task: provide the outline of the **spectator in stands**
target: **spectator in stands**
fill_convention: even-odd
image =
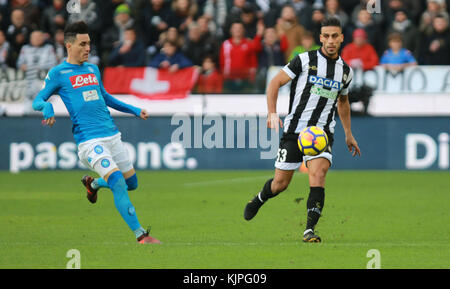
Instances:
[[[223,39],[224,35],[223,27],[224,27],[227,15],[227,0],[207,0],[205,4],[203,12],[203,16],[209,19],[209,30],[216,35],[216,39]]]
[[[339,19],[343,28],[344,27],[348,24],[349,19],[348,15],[340,8],[339,1],[337,0],[325,0],[325,13],[326,17],[335,17]]]
[[[29,33],[29,28],[25,24],[24,12],[19,9],[14,9],[11,14],[11,24],[6,32],[6,37],[9,43],[11,48],[11,52],[9,60],[10,60],[9,66],[14,67],[16,66],[16,62],[20,51],[23,45],[28,41]]]
[[[8,64],[8,59],[10,52],[10,47],[9,43],[6,39],[6,36],[3,30],[0,30],[0,68],[6,67]]]
[[[189,58],[195,65],[201,66],[203,61],[204,56],[209,54],[214,53],[215,44],[213,39],[207,37],[203,37],[201,28],[199,24],[195,22],[191,22],[189,26],[188,35],[187,39],[181,50],[185,56]]]
[[[209,94],[210,93],[223,93],[223,84],[224,82],[223,77],[219,70],[218,70],[213,56],[209,55],[204,58],[202,62],[202,68],[194,91],[197,93]]]
[[[192,66],[194,64],[180,52],[176,51],[178,50],[177,43],[170,41],[166,41],[163,46],[161,52],[156,55],[150,62],[147,66],[163,69],[167,69],[171,72],[175,72],[180,69]]]
[[[290,56],[288,60],[289,61],[299,54],[309,51],[314,50],[320,49],[320,45],[316,44],[312,33],[308,31],[306,31],[303,38],[302,37],[302,42],[300,46],[295,47]]]
[[[367,10],[367,5],[370,5],[369,1],[373,1],[371,0],[360,0],[360,1],[359,5],[354,5],[351,13],[349,22],[354,23],[358,22],[358,16],[360,11],[363,10]],[[383,24],[384,17],[383,16],[384,13],[373,13],[372,15],[372,19],[375,23],[375,24],[380,26],[380,28]],[[372,6],[374,2],[372,2]],[[342,2],[345,3],[345,2],[346,1]]]
[[[220,51],[220,67],[225,79],[224,88],[227,92],[240,91],[244,91],[248,92],[253,89],[253,84],[256,76],[257,60],[257,53],[262,50],[261,41],[264,30],[264,24],[261,22],[258,23],[258,30],[254,40],[245,38],[245,32],[243,24],[239,22],[236,22],[232,24],[230,31],[231,38],[223,42]]]
[[[449,19],[449,15],[445,10],[445,1],[443,0],[427,0],[427,6],[426,11],[423,12],[420,21],[419,31],[426,37],[430,36],[433,32],[433,22],[434,18],[438,15],[442,15],[447,18],[447,21]]]
[[[285,5],[282,9],[280,18],[278,18],[276,29],[279,36],[286,35],[288,42],[288,47],[285,51],[285,60],[287,61],[294,48],[300,45],[304,34],[306,30],[298,23],[294,8],[289,5]]]
[[[384,46],[383,45],[384,40],[382,32],[380,27],[374,22],[372,18],[372,14],[365,9],[361,9],[358,14],[358,18],[357,18],[356,22],[349,24],[345,30],[345,31],[344,46],[350,42],[352,38],[351,37],[355,29],[364,29],[368,37],[368,42],[374,47],[378,54],[381,54]]]
[[[353,32],[353,42],[346,45],[342,50],[341,56],[344,60],[350,66],[354,69],[361,69],[365,71],[373,69],[378,64],[379,60],[378,56],[375,50],[371,44],[367,42],[367,35],[364,30],[359,28]]]
[[[65,58],[67,56],[65,47],[64,42],[64,30],[60,29],[56,31],[53,38],[53,43],[55,51],[55,54],[57,59],[57,63],[60,64]]]
[[[157,43],[156,42],[156,47],[158,51],[163,47],[166,41],[170,41],[176,43],[178,49],[184,45],[185,41],[184,36],[180,34],[177,28],[175,27],[170,27],[164,32],[160,34],[160,37]]]
[[[292,0],[291,3],[296,13],[299,24],[303,26],[306,30],[310,30],[312,28],[311,17],[313,10],[312,5],[307,1],[309,0]]]
[[[187,30],[189,25],[194,19],[195,14],[196,15],[198,8],[197,4],[195,0],[173,0],[172,3],[172,12],[169,16],[168,23],[170,27],[176,27],[183,34]]]
[[[433,31],[430,36],[426,37],[423,42],[424,48],[421,50],[424,51],[424,60],[426,65],[450,65],[450,36],[449,21],[445,14],[439,14],[433,18]]]
[[[106,30],[114,25],[114,17],[117,7],[123,4],[128,4],[130,7],[131,15],[141,16],[141,11],[143,11],[143,6],[148,0],[133,0],[132,1],[128,0],[118,0],[102,1],[94,0],[102,6],[97,9],[98,17],[101,23],[100,28],[102,32]],[[138,20],[133,17],[136,21]]]
[[[24,106],[25,113],[29,113],[33,112],[32,106],[32,102],[42,86],[42,76],[47,74],[48,70],[57,64],[57,61],[53,46],[49,44],[44,44],[44,35],[42,31],[36,30],[31,33],[30,38],[30,44],[25,45],[21,48],[20,55],[17,61],[17,67],[25,72],[26,90],[26,96]]]
[[[108,29],[103,33],[101,37],[102,41],[102,47],[104,51],[103,58],[106,59],[109,57],[108,54],[121,43],[124,43],[125,39],[125,34],[126,30],[134,26],[135,22],[130,13],[130,7],[126,4],[120,4],[116,9],[114,15],[114,25]]]
[[[287,39],[285,35],[279,37],[275,28],[271,27],[265,29],[264,33],[264,37],[262,43],[262,48],[258,55],[258,66],[257,77],[256,79],[258,92],[263,93],[265,92],[266,80],[266,75],[268,71],[271,66],[284,66],[286,63],[284,52],[288,46]]]
[[[14,9],[19,9],[23,11],[24,13],[24,24],[28,27],[33,30],[39,28],[40,20],[39,22],[40,16],[40,12],[39,8],[35,5],[33,4],[31,0],[16,0],[11,3],[11,7]]]
[[[58,29],[64,29],[66,22],[68,16],[64,0],[53,0],[52,6],[46,8],[43,13],[41,20],[40,27],[43,31],[43,32],[47,33],[48,38],[53,37]]]
[[[240,16],[242,24],[243,23],[246,34],[245,35],[246,38],[254,38],[256,34],[257,28],[258,18],[256,14],[256,7],[255,7],[250,3],[246,3],[242,9],[241,16]]]
[[[384,27],[387,28],[391,25],[394,20],[396,12],[405,8],[404,0],[388,0],[387,3],[386,7],[383,12],[384,16]]]
[[[314,8],[313,11],[311,19],[312,26],[311,31],[313,35],[314,39],[314,40],[316,43],[320,43],[321,25],[322,22],[325,18],[325,12],[323,9],[319,8]],[[344,40],[345,42],[345,37]]]
[[[224,35],[224,39],[226,39],[230,38],[230,36],[231,26],[236,22],[241,22],[241,16],[242,10],[246,3],[246,1],[244,0],[233,0],[231,7],[228,7],[228,11],[226,16],[225,23],[223,29]],[[227,1],[228,3],[231,1]]]
[[[144,8],[141,25],[146,41],[145,45],[148,47],[155,47],[156,42],[159,40],[161,34],[169,28],[168,21],[170,14],[172,13],[168,3],[163,0],[148,0],[147,4]]]
[[[284,52],[288,46],[288,41],[286,35],[279,36],[275,28],[270,27],[265,29],[264,33],[264,37],[262,43],[262,49],[259,53],[258,65],[260,69],[266,69],[271,66],[282,66],[286,64],[284,57]]]
[[[188,36],[181,50],[186,57],[192,61],[194,65],[201,66],[205,54],[203,50],[204,48],[204,44],[201,40],[201,34],[199,25],[195,22],[191,22],[188,29]]]
[[[134,27],[130,27],[125,30],[124,36],[124,40],[113,50],[109,56],[109,65],[114,66],[137,67],[145,66],[145,48],[143,44],[136,36],[137,33]]]
[[[402,35],[403,42],[403,46],[407,49],[411,51],[415,55],[417,55],[420,37],[418,37],[418,31],[414,24],[408,17],[406,10],[401,9],[396,12],[394,20],[391,25],[387,31],[387,35],[397,32]]]
[[[380,60],[380,64],[386,69],[390,71],[392,74],[396,74],[399,72],[403,71],[406,67],[411,66],[417,65],[415,58],[409,50],[402,47],[402,36],[399,32],[394,32],[388,36],[389,49],[385,51]]]
[[[197,23],[199,26],[201,37],[201,41],[205,43],[206,43],[207,49],[206,48],[207,53],[205,54],[212,55],[216,60],[218,56],[219,45],[217,44],[220,43],[219,40],[215,34],[211,32],[209,23],[211,22],[209,18],[205,16],[202,16],[197,19]]]

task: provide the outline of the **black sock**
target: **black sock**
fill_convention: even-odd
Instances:
[[[307,201],[307,221],[306,230],[310,229],[313,230],[319,219],[321,215],[324,205],[324,199],[325,195],[323,187],[310,187],[310,191],[308,200]]]
[[[263,202],[267,201],[268,199],[273,197],[277,195],[278,194],[273,194],[271,188],[271,184],[273,180],[273,178],[271,179],[269,179],[265,184],[260,194],[260,197]]]

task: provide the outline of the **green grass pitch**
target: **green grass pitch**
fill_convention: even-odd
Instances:
[[[81,268],[278,268],[365,268],[371,259],[366,253],[371,249],[377,249],[380,253],[381,268],[450,268],[450,172],[354,171],[330,171],[327,177],[326,197],[324,212],[316,230],[323,240],[322,244],[305,244],[300,241],[305,224],[308,187],[307,175],[296,173],[289,189],[264,205],[256,217],[250,223],[243,219],[243,208],[274,172],[270,171],[138,171],[139,188],[129,194],[142,225],[152,227],[151,234],[162,241],[164,245],[141,245],[136,243],[133,235],[115,209],[111,191],[104,189],[100,190],[97,204],[89,204],[80,181],[84,171],[50,171],[44,172],[30,171],[17,174],[0,173],[0,268],[65,268],[70,258],[65,256],[70,249],[79,249]]]

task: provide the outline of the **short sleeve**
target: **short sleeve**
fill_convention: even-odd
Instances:
[[[349,67],[349,72],[345,80],[344,81],[343,89],[341,90],[340,95],[348,95],[349,91],[349,86],[352,80],[353,76],[353,72],[352,68]]]
[[[284,66],[282,70],[292,79],[293,79],[297,76],[302,72],[302,62],[300,56],[301,55],[297,55],[286,65]]]
[[[405,54],[407,62],[408,63],[412,63],[416,62],[416,60],[411,52],[412,51],[406,50]]]
[[[57,70],[53,68],[48,73],[42,85],[42,87],[38,95],[45,101],[47,101],[49,97],[56,93],[60,87],[58,76],[58,72]]]

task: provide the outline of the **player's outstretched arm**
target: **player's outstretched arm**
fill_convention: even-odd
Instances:
[[[59,84],[56,78],[50,70],[45,79],[43,86],[41,90],[35,98],[32,105],[34,110],[39,111],[43,113],[44,122],[43,123],[47,125],[51,126],[55,123],[54,112],[52,104],[46,101],[50,98],[59,87]]]
[[[141,118],[141,114],[142,110],[141,109],[131,105],[125,103],[115,98],[104,90],[103,88],[102,90],[102,94],[105,100],[106,105],[124,113],[129,113],[134,115]]]
[[[110,94],[107,92],[103,85],[100,72],[97,66],[93,65],[92,67],[95,69],[95,73],[99,82],[99,85],[101,93],[105,101],[106,105],[117,110],[125,113],[129,113],[142,118],[141,111],[141,109],[131,105],[125,103],[115,98]]]
[[[351,117],[350,104],[348,99],[348,95],[341,95],[338,100],[337,106],[339,117],[341,121],[345,133],[345,137],[346,143],[350,153],[353,151],[352,156],[356,156],[357,153],[360,157],[361,153],[359,147],[355,139],[352,134],[351,127]]]

